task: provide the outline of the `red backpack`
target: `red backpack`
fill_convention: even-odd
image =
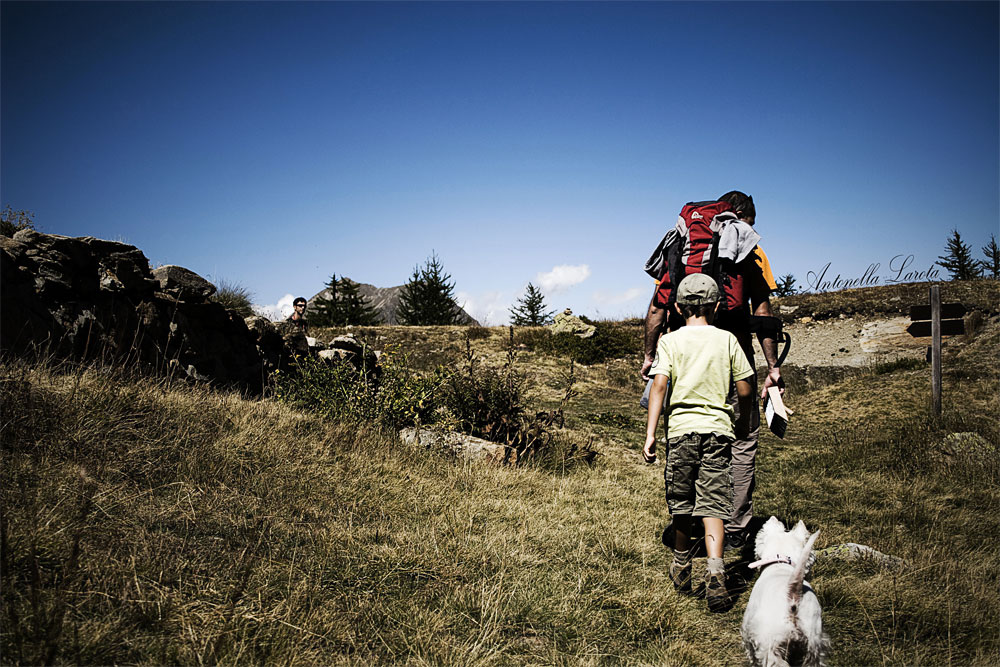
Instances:
[[[729,203],[717,201],[687,203],[681,210],[677,225],[663,240],[646,266],[647,273],[659,278],[660,283],[655,296],[657,306],[671,309],[675,301],[675,287],[685,276],[696,273],[704,273],[713,277],[717,283],[722,296],[720,311],[737,311],[747,303],[744,293],[743,278],[733,261],[719,258],[718,253],[720,231],[723,221],[737,219]]]

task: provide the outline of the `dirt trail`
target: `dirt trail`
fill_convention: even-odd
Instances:
[[[905,317],[867,317],[856,316],[816,321],[806,316],[784,326],[792,338],[791,351],[784,363],[797,366],[865,366],[878,361],[885,361],[903,357],[924,358],[929,339],[914,339],[905,330],[911,321]],[[759,364],[763,363],[763,356],[755,340],[756,358]]]

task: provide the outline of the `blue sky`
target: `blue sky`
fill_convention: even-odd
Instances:
[[[793,273],[803,286],[829,262],[826,278],[860,276],[875,262],[880,279],[892,277],[891,258],[914,255],[907,272],[930,269],[953,227],[977,250],[1000,230],[1000,86],[997,3],[681,3],[1,3],[0,204],[33,211],[42,232],[119,239],[140,247],[153,264],[181,264],[209,278],[244,284],[261,304],[277,304],[289,294],[312,296],[333,272],[382,287],[401,284],[433,251],[438,254],[468,309],[481,320],[500,325],[529,280],[544,286],[550,307],[603,317],[643,314],[653,287],[641,265],[684,204],[739,189],[755,196],[758,230],[777,274]]]

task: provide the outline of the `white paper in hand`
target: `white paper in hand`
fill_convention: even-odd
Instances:
[[[765,404],[765,414],[769,429],[780,438],[784,437],[787,428],[788,420],[788,416],[786,409],[782,400],[779,388],[773,386],[768,388],[767,393],[767,398]]]

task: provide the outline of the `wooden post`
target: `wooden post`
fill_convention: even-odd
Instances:
[[[942,365],[941,361],[942,345],[941,322],[941,308],[940,289],[939,285],[932,285],[930,289],[931,323],[931,332],[932,340],[931,353],[932,375],[932,391],[934,414],[939,417],[942,411]]]

